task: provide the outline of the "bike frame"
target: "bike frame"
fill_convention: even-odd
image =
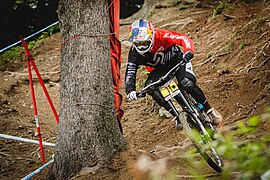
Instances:
[[[180,67],[185,65],[188,62],[182,61],[181,61],[171,69],[163,76],[157,81],[154,82],[145,87],[136,95],[139,97],[144,95],[141,95],[149,91],[151,91],[157,89],[159,90],[159,88],[155,88],[151,89],[151,87],[164,83],[165,84],[159,87],[161,87],[165,85],[171,81],[175,75],[175,74]],[[193,109],[187,101],[183,94],[182,90],[180,88],[180,94],[178,94],[183,101],[186,108],[184,107],[182,107],[184,111],[190,115],[195,119],[196,119],[196,123],[199,127],[199,129],[203,129],[203,133],[204,133],[208,134],[203,127],[203,125],[197,116],[195,111],[197,110]],[[173,112],[178,115],[179,118],[179,113],[175,107],[171,100],[170,100],[166,102],[168,102]],[[171,75],[169,74],[173,73],[172,78],[168,80],[166,79]]]
[[[191,106],[190,105],[184,96],[182,92],[182,90],[180,94],[179,94],[182,100],[187,107],[187,110],[182,109],[185,111],[185,112],[193,117],[192,120],[196,120],[196,122],[194,124],[198,126],[198,129],[202,130],[203,133],[210,137],[208,133],[205,129],[201,121],[198,117],[196,111],[198,111]]]
[[[180,123],[182,124],[185,131],[189,134],[188,136],[193,143],[195,147],[210,166],[218,172],[222,172],[222,168],[223,164],[222,160],[219,156],[216,151],[212,146],[210,141],[214,139],[206,130],[205,126],[212,126],[211,124],[207,124],[206,116],[202,113],[196,108],[197,102],[188,94],[183,89],[178,89],[181,91],[176,95],[173,93],[177,91],[170,91],[169,89],[170,98],[166,98],[169,105],[174,113],[177,115],[175,119],[176,121],[176,128],[178,128]],[[144,97],[146,93],[150,91],[157,90],[161,91],[162,88],[170,89],[170,83],[175,76],[175,74],[180,67],[187,63],[183,61],[179,63],[158,80],[148,85],[141,90],[137,93],[137,97]],[[180,119],[179,116],[180,114],[172,101],[172,98],[176,99],[177,95],[180,99],[181,97],[182,103],[178,102],[180,106],[181,106],[183,110],[190,118]],[[200,140],[192,133],[192,129],[196,130],[200,135]],[[206,149],[202,148],[203,145],[210,145],[210,147]],[[168,94],[164,93],[163,96],[165,98],[164,96],[168,97]],[[210,131],[213,131],[212,127]]]

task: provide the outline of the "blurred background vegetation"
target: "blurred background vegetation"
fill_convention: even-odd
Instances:
[[[58,21],[57,8],[59,0],[2,0],[0,8],[0,20],[1,24],[0,33],[0,50],[7,46],[15,42],[19,41],[19,36],[26,37],[43,28],[57,21]],[[139,10],[144,2],[144,0],[125,0],[121,2],[121,13],[120,11],[121,18],[125,18],[131,15]]]

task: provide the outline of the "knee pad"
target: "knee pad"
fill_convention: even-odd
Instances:
[[[195,83],[191,80],[185,77],[182,81],[181,79],[180,85],[182,89],[183,88],[187,93],[192,93],[194,91],[195,87]]]

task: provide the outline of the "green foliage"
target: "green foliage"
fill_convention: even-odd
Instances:
[[[159,10],[157,9],[153,9],[150,13],[148,17],[148,19],[154,18],[152,17],[156,15],[157,13],[158,15]]]
[[[213,55],[214,54],[207,54],[207,59],[211,58]]]
[[[234,10],[235,8],[235,3],[226,3],[225,5],[226,9],[230,10]]]
[[[0,55],[0,62],[5,62],[13,61],[23,53],[24,53],[24,50],[22,46],[16,46],[6,51],[1,54]],[[48,29],[48,31],[42,33],[37,39],[33,40],[28,43],[28,49],[30,50],[34,48],[37,45],[42,42],[46,38],[51,36],[57,32],[59,32],[59,27],[57,23],[56,25],[55,25]],[[20,2],[22,1],[18,1],[18,3]]]
[[[48,31],[42,32],[42,34],[38,37],[37,41],[40,40],[42,40],[46,38],[51,36],[57,32],[59,32],[59,25],[57,24],[53,26],[48,29]]]
[[[220,4],[214,9],[212,17],[213,17],[213,18],[219,14],[221,14],[225,7],[224,3],[220,2]]]
[[[246,125],[242,122],[240,121],[238,124],[238,129],[232,132],[232,134],[236,136],[239,135],[244,135],[248,133],[252,132],[256,130],[256,128],[250,127]]]
[[[235,4],[233,3],[226,3],[220,2],[218,6],[214,9],[212,16],[214,18],[218,15],[222,13],[223,11],[228,10],[226,11],[234,10],[235,8]]]
[[[265,24],[266,24],[267,20],[268,22],[269,16],[265,17],[261,17],[256,19],[253,19],[251,25],[252,23],[253,28],[259,27]]]
[[[149,71],[145,70],[144,73],[145,75],[149,75],[151,73]]]
[[[176,179],[177,173],[175,170],[173,170],[169,172],[168,175],[167,180],[176,180],[177,178]]]
[[[59,30],[59,24],[55,24],[55,25],[49,28],[48,31],[48,35],[51,36],[56,33],[59,32],[60,28]]]
[[[240,40],[242,41],[239,46],[240,49],[244,49],[246,46],[250,45],[249,40],[246,38]]]
[[[215,68],[215,66],[208,66],[208,72],[210,75],[211,71],[212,73]]]
[[[136,89],[140,89],[141,85],[139,82],[136,82]]]
[[[270,166],[270,151],[267,150],[270,142],[270,136],[266,135],[260,139],[256,138],[257,139],[251,138],[247,138],[246,142],[239,143],[232,140],[232,137],[230,141],[232,143],[228,144],[226,141],[225,146],[228,148],[233,147],[234,151],[225,151],[224,153],[229,160],[230,158],[231,163],[235,164],[231,171],[235,170],[239,170],[244,173],[242,173],[240,179],[252,179],[256,178],[268,170]],[[248,121],[248,126],[243,123],[239,123],[237,131],[231,132],[235,135],[233,137],[237,138],[240,135],[248,137],[252,137],[252,135],[249,136],[249,134],[258,130],[261,124],[261,118],[258,116],[252,116]],[[270,123],[270,119],[269,119],[264,123]]]
[[[9,50],[5,51],[4,53],[0,55],[0,62],[2,62],[7,63],[7,62],[15,60],[17,57],[23,53],[23,47],[17,47],[19,46],[15,47],[14,47]]]
[[[217,150],[220,155],[225,159],[226,159],[224,171],[222,175],[224,179],[230,179],[230,172],[241,172],[238,179],[258,179],[263,174],[270,168],[270,153],[269,149],[270,143],[270,134],[264,133],[266,134],[259,137],[255,137],[261,128],[263,123],[269,127],[270,121],[270,108],[268,107],[265,112],[260,116],[254,116],[248,119],[247,123],[239,122],[237,129],[227,134],[222,138],[218,138],[218,140],[213,143]]]
[[[18,4],[23,4],[24,2],[24,0],[16,0],[15,3]]]
[[[249,126],[252,127],[258,127],[260,123],[261,120],[260,120],[259,116],[255,116],[251,117],[248,121]]]
[[[244,49],[246,45],[245,43],[240,43],[239,47],[240,49]]]
[[[190,6],[183,4],[181,4],[179,8],[179,10],[184,10],[189,8]]]
[[[232,42],[230,41],[226,44],[225,51],[226,52],[228,52],[232,50]]]
[[[38,0],[16,0],[15,3],[16,4],[17,4],[19,5],[24,3],[28,4],[29,7],[33,9],[37,8]]]

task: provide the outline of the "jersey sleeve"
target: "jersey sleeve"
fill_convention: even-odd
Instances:
[[[194,53],[194,45],[192,40],[187,36],[183,34],[177,32],[171,31],[163,31],[163,33],[162,37],[163,41],[168,43],[169,44],[176,44],[182,47],[183,47],[184,52],[188,51],[192,51],[190,52]]]
[[[131,49],[128,56],[128,62],[125,75],[125,85],[126,93],[128,94],[132,91],[136,91],[136,76],[139,65],[136,62],[136,53],[135,55]]]

